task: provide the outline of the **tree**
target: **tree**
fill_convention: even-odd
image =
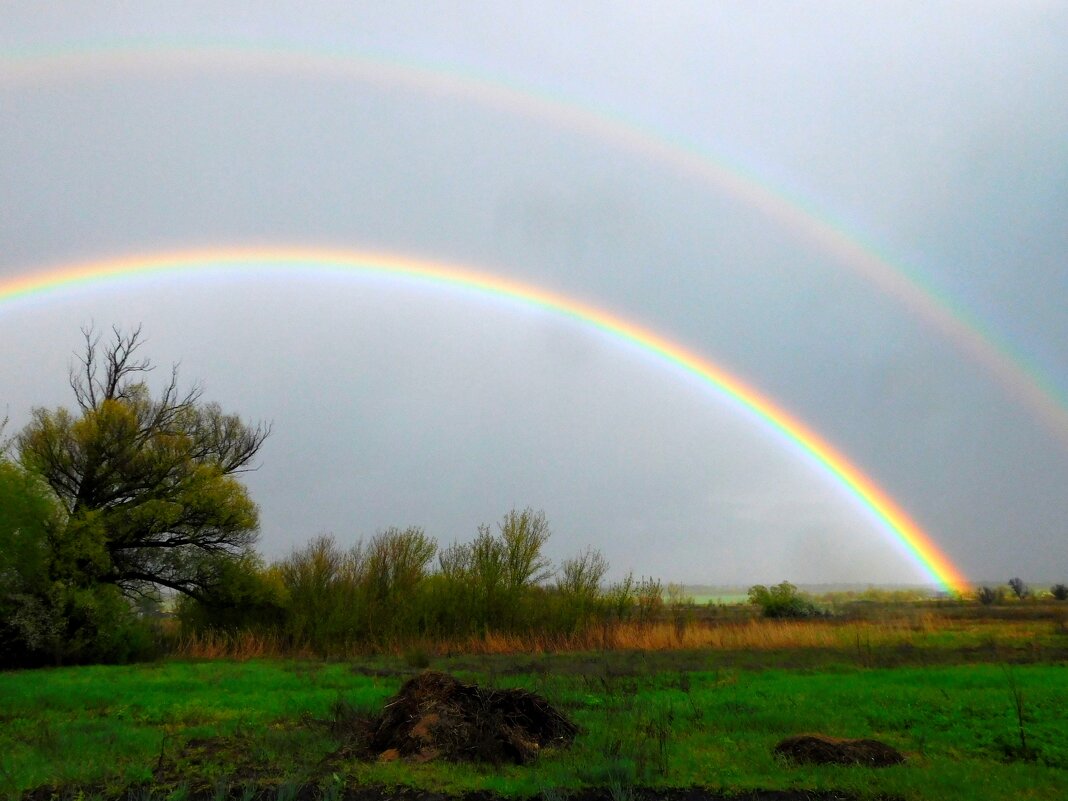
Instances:
[[[0,669],[73,661],[125,661],[132,657],[149,655],[154,648],[152,632],[138,620],[131,607],[115,586],[88,582],[78,567],[79,561],[93,562],[95,545],[91,542],[62,545],[66,516],[48,485],[38,476],[0,455]]]
[[[976,596],[978,601],[983,605],[991,605],[1000,600],[1000,591],[989,586],[984,585],[977,587]]]
[[[176,365],[158,397],[153,398],[143,376],[153,369],[149,360],[140,358],[141,327],[127,334],[113,327],[113,339],[103,347],[92,329],[83,329],[84,348],[69,376],[78,410],[34,408],[31,421],[13,440],[21,466],[44,479],[58,502],[65,520],[54,535],[53,558],[79,573],[86,581],[114,585],[128,596],[154,592],[159,587],[170,588],[204,601],[220,583],[223,562],[246,555],[257,538],[258,510],[235,475],[248,470],[270,431],[269,425],[246,426],[237,416],[224,414],[216,403],[202,403],[199,385],[180,393]]]
[[[1030,590],[1023,580],[1017,577],[1015,577],[1010,579],[1007,583],[1017,598],[1017,599],[1022,600],[1030,595]]]
[[[1055,600],[1062,601],[1068,600],[1068,585],[1059,583],[1052,586],[1050,590],[1052,596]]]
[[[0,455],[0,653],[20,655],[31,652],[54,652],[62,633],[62,623],[50,598],[48,543],[50,533],[58,520],[58,512],[48,490],[33,476]],[[0,657],[0,666],[7,661]]]
[[[505,584],[512,593],[546,581],[552,574],[551,561],[542,556],[542,550],[551,534],[545,513],[528,507],[519,513],[514,509],[507,513],[498,525],[501,541],[504,547]]]
[[[561,619],[568,630],[575,631],[585,624],[598,610],[598,602],[601,597],[601,587],[603,579],[609,568],[609,563],[600,551],[588,547],[577,556],[563,561],[556,579],[556,590],[561,602],[560,607]]]

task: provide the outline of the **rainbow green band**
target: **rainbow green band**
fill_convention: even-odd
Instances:
[[[969,586],[961,573],[931,539],[883,490],[811,429],[747,385],[712,362],[635,323],[575,299],[537,287],[455,265],[391,255],[356,251],[283,248],[209,249],[133,256],[34,270],[0,278],[0,304],[77,286],[142,277],[237,268],[251,273],[269,267],[298,271],[313,268],[360,272],[437,283],[527,304],[572,318],[645,351],[694,376],[757,416],[783,439],[800,447],[877,517],[882,524],[932,578],[949,590],[963,592]]]
[[[530,117],[636,153],[692,179],[699,180],[756,209],[830,255],[844,267],[874,284],[940,333],[987,371],[1013,400],[1025,407],[1068,449],[1068,402],[1048,379],[947,298],[926,287],[898,265],[784,191],[764,185],[756,177],[705,152],[698,146],[631,123],[614,115],[518,87],[436,66],[428,67],[343,52],[332,53],[275,45],[220,43],[203,44],[146,42],[140,45],[77,47],[0,55],[0,86],[31,86],[42,81],[137,75],[150,68],[245,70],[255,74],[310,74],[317,77],[364,81],[457,98],[511,114]]]

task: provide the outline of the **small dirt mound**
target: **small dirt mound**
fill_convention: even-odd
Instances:
[[[797,763],[860,765],[871,767],[883,767],[904,762],[904,756],[893,747],[874,739],[841,739],[818,734],[788,737],[775,746],[773,752]]]
[[[379,759],[411,758],[420,761],[440,758],[448,760],[529,763],[546,747],[567,747],[573,740],[578,728],[540,696],[519,689],[495,690],[464,684],[448,674],[430,671],[412,678],[386,703],[382,715],[371,722],[364,736],[368,757]]]

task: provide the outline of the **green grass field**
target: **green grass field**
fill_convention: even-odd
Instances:
[[[171,661],[135,666],[65,668],[0,674],[0,790],[11,799],[37,788],[36,798],[118,797],[137,787],[140,799],[251,798],[251,788],[269,788],[270,798],[292,798],[298,787],[316,786],[324,797],[337,797],[339,788],[365,785],[412,786],[448,793],[487,789],[508,796],[564,797],[568,792],[587,786],[613,787],[613,797],[628,798],[628,788],[701,786],[732,791],[751,789],[833,789],[870,797],[913,799],[1064,799],[1068,780],[1068,668],[1064,663],[924,665],[921,653],[905,667],[867,668],[832,653],[809,659],[804,668],[784,668],[790,654],[764,653],[766,668],[747,659],[744,667],[729,667],[720,652],[669,652],[436,658],[432,666],[478,683],[529,688],[546,696],[583,728],[571,750],[546,753],[531,766],[369,763],[345,755],[324,724],[337,701],[374,712],[414,671],[401,660],[385,657],[354,662],[292,661]],[[781,737],[803,732],[881,739],[907,753],[905,765],[875,770],[856,767],[795,767],[774,758],[772,748]],[[1021,742],[1017,700],[1021,702],[1026,750]]]

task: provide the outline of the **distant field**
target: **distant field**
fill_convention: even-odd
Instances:
[[[561,798],[585,786],[612,787],[622,800],[638,786],[836,790],[906,799],[1057,799],[1068,785],[1068,670],[1059,641],[1068,638],[1047,623],[1041,648],[1026,646],[1038,629],[1020,638],[1004,637],[1014,624],[999,623],[977,639],[964,631],[918,645],[864,644],[755,650],[722,648],[676,651],[435,657],[431,665],[477,683],[523,687],[544,694],[583,728],[571,751],[549,752],[531,767],[362,762],[345,754],[325,724],[336,701],[373,711],[415,671],[395,656],[342,662],[280,660],[224,661],[171,661],[135,666],[69,668],[0,674],[0,790],[10,799],[41,786],[54,786],[56,799],[118,797],[134,786],[137,800],[251,799],[253,789],[279,801],[294,798],[299,787],[315,786],[336,798],[340,787],[403,785],[450,793],[489,789],[507,796]],[[772,747],[783,736],[812,730],[839,736],[880,738],[908,754],[907,764],[875,771],[854,767],[792,767],[773,758]]]
[[[745,603],[748,599],[747,594],[719,594],[711,593],[709,594],[694,594],[690,596],[695,604],[738,604]]]

